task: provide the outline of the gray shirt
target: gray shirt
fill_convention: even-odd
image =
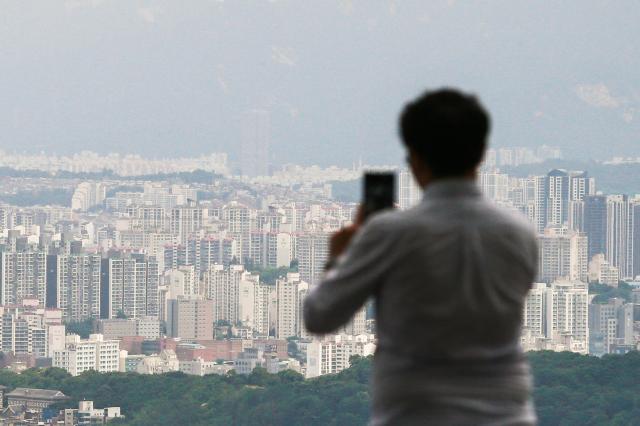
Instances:
[[[525,219],[499,209],[483,197],[473,180],[440,180],[429,185],[420,204],[410,210],[381,213],[373,217],[358,231],[349,247],[305,301],[304,317],[307,328],[313,333],[329,333],[344,325],[369,297],[375,296],[378,345],[374,360],[372,414],[372,425],[453,424],[494,425],[535,425],[535,416],[531,399],[531,380],[528,364],[521,351],[519,341],[523,303],[537,271],[537,245],[535,233]]]

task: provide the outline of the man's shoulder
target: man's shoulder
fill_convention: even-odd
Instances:
[[[516,233],[536,239],[536,233],[533,225],[522,213],[501,207],[487,200],[486,202],[486,211],[485,216],[488,223],[495,224],[513,233]]]
[[[468,206],[470,214],[461,213],[464,208],[449,210],[444,209],[439,206],[434,206],[422,203],[405,210],[391,210],[377,213],[367,221],[364,227],[370,233],[392,233],[397,235],[407,233],[414,233],[417,228],[441,227],[443,223],[451,224],[461,221],[485,224],[492,228],[499,227],[506,233],[519,235],[531,239],[536,239],[536,233],[533,226],[522,213],[517,212],[503,208],[486,199],[480,199],[475,206]]]
[[[392,233],[398,233],[404,230],[411,230],[415,225],[415,220],[420,217],[416,208],[411,208],[406,210],[389,210],[377,213],[368,220],[365,225],[365,229],[371,232]]]

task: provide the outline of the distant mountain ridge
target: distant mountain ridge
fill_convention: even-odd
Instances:
[[[84,150],[175,156],[224,151],[237,161],[242,130],[252,124],[244,122],[244,112],[254,108],[269,110],[271,125],[271,164],[292,163],[348,166],[359,159],[369,164],[401,164],[403,155],[397,136],[397,116],[404,103],[426,89],[450,84],[477,93],[493,115],[492,143],[496,146],[558,145],[568,157],[584,161],[620,155],[639,155],[640,130],[640,94],[634,70],[640,69],[640,27],[636,24],[640,4],[633,0],[607,2],[588,0],[548,3],[514,0],[497,5],[490,2],[330,0],[312,3],[285,0],[246,2],[195,0],[187,3],[158,0],[143,3],[71,0],[26,7],[18,0],[3,3],[4,24],[0,30],[0,84],[4,102],[0,102],[0,149],[68,153]]]

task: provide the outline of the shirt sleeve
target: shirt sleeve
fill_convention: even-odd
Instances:
[[[304,303],[304,319],[307,330],[313,333],[322,334],[334,331],[349,321],[357,310],[362,307],[368,298],[373,295],[388,269],[390,249],[392,243],[390,233],[385,231],[383,224],[374,218],[357,233],[343,256],[338,259],[335,266],[326,272],[320,284],[311,291]]]

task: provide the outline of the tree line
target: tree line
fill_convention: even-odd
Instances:
[[[96,407],[120,406],[126,419],[109,424],[134,426],[187,424],[192,425],[365,425],[369,418],[371,358],[354,357],[351,368],[337,374],[306,380],[298,373],[287,371],[272,375],[259,367],[247,377],[230,373],[226,376],[210,375],[202,377],[173,373],[158,375],[141,375],[134,373],[103,373],[87,372],[75,378],[57,368],[25,370],[22,375],[0,370],[0,384],[10,387],[29,387],[62,390],[70,399],[56,408],[77,407],[77,401],[84,399],[93,400]],[[621,356],[611,355],[599,358],[568,353],[538,352],[529,354],[535,377],[535,402],[540,424],[552,426],[623,425],[638,424],[640,417],[640,353],[634,352]]]

